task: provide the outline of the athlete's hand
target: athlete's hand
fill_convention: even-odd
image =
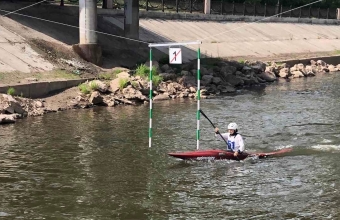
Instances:
[[[234,154],[234,157],[237,157],[238,156],[238,152],[237,150]]]
[[[216,126],[215,131],[216,134],[217,132],[218,134],[219,130]]]

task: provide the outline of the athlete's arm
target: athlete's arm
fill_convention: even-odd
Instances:
[[[237,139],[238,137],[238,141],[240,148],[239,146],[239,151],[242,152],[244,151],[244,143],[243,139],[241,135],[238,135]]]

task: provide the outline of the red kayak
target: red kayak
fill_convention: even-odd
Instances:
[[[276,156],[292,151],[292,148],[287,148],[282,150],[266,153],[249,153],[243,152],[245,153],[240,154],[236,157],[234,157],[234,153],[232,152],[227,151],[223,150],[203,150],[184,152],[172,153],[168,153],[168,155],[185,160],[243,160],[247,158],[248,157],[254,157],[263,158]]]

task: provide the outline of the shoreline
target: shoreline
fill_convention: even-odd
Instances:
[[[149,88],[148,73],[149,75],[148,61],[134,70],[123,69],[113,74],[104,76],[100,79],[96,79],[85,82],[77,87],[68,88],[63,91],[45,98],[26,98],[18,96],[11,96],[16,93],[10,87],[6,94],[0,94],[0,124],[4,124],[15,123],[17,119],[21,119],[26,117],[39,116],[49,113],[63,111],[73,109],[83,109],[98,106],[114,107],[120,105],[141,105],[149,103]],[[290,66],[285,63],[265,63],[258,61],[243,61],[239,62],[232,60],[228,61],[214,58],[204,58],[201,62],[201,87],[200,94],[202,99],[215,97],[220,95],[236,93],[236,89],[259,86],[265,86],[280,79],[289,80],[294,80],[294,78],[309,77],[315,76],[322,73],[331,74],[340,70],[340,63],[336,66],[327,63],[321,60],[311,60],[309,65],[305,65],[301,63]],[[194,59],[193,61],[177,66],[153,62],[153,101],[157,101],[187,98],[196,100],[197,94],[197,63]]]

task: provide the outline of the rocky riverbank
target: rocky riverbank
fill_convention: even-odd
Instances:
[[[125,69],[121,72],[116,74],[114,79],[99,79],[84,83],[77,88],[73,88],[51,97],[43,99],[31,99],[19,97],[14,97],[7,94],[0,94],[0,124],[14,123],[19,118],[42,115],[51,112],[61,111],[69,109],[88,108],[95,106],[104,106],[113,107],[119,105],[132,105],[145,104],[149,102],[149,97],[148,62],[135,70],[131,70]],[[336,66],[328,64],[321,60],[311,60],[309,65],[297,64],[291,67],[283,63],[244,62],[228,61],[223,61],[215,59],[204,59],[201,65],[201,98],[207,98],[222,94],[235,92],[239,88],[269,83],[281,79],[292,79],[302,77],[309,77],[323,73],[330,74],[340,70],[340,64]],[[158,62],[154,62],[153,97],[153,101],[166,100],[180,98],[187,98],[196,99],[197,93],[197,63],[195,61],[179,66],[170,66],[166,64],[160,66]]]

